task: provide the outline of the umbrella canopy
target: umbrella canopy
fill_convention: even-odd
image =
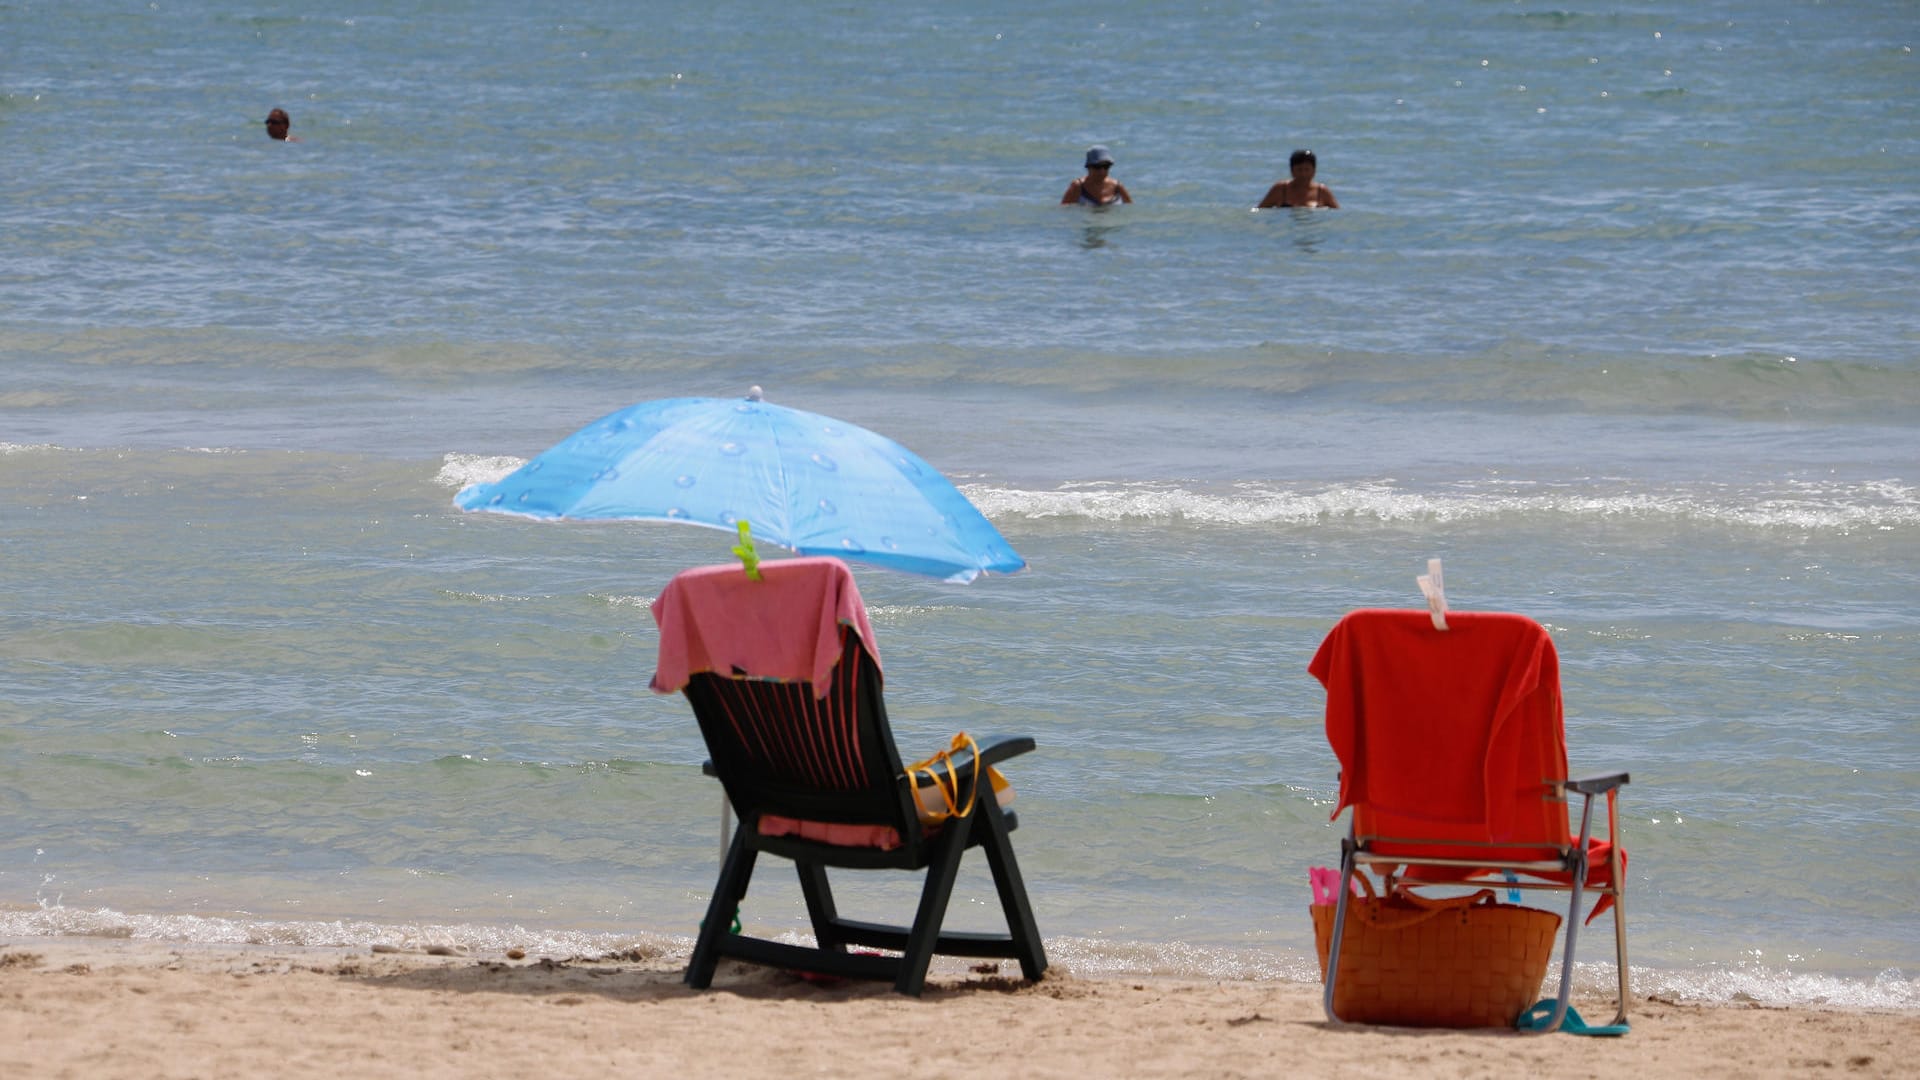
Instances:
[[[1026,565],[989,521],[940,473],[900,443],[856,425],[762,401],[757,386],[746,399],[678,398],[636,404],[595,421],[496,482],[472,484],[456,495],[455,506],[545,519],[674,521],[733,531],[741,520],[750,522],[753,534],[803,554],[833,555],[954,581],[969,581],[984,571],[1011,573]]]

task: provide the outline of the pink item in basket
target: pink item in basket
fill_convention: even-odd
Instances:
[[[1339,871],[1325,867],[1311,867],[1309,871],[1314,906],[1334,906],[1337,902],[1340,878]],[[1357,896],[1363,895],[1358,880],[1350,883],[1350,891]]]

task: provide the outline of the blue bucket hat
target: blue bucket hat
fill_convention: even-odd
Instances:
[[[1105,146],[1095,145],[1087,150],[1085,160],[1085,167],[1091,168],[1097,165],[1105,165],[1110,166],[1115,162]]]

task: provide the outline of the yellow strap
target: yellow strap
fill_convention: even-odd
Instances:
[[[979,762],[979,754],[976,741],[964,731],[954,736],[949,747],[929,758],[908,766],[906,770],[909,779],[914,781],[917,804],[918,774],[924,772],[933,780],[932,786],[937,789],[945,806],[944,812],[934,810],[926,819],[934,823],[957,817],[966,817],[971,813],[976,802],[982,768]],[[958,805],[958,773],[952,761],[953,754],[963,749],[969,750],[974,758],[973,782],[964,809]],[[937,769],[943,764],[947,775],[942,777]]]

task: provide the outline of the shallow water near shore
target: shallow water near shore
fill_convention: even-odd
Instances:
[[[1708,999],[1918,1005],[1920,766],[1920,308],[1914,302],[1919,131],[1905,7],[1764,5],[1729,22],[1678,4],[1550,14],[1502,4],[1413,14],[1325,8],[1309,30],[1240,4],[1177,17],[1123,3],[1092,25],[1077,8],[920,14],[749,6],[642,23],[613,4],[539,16],[478,2],[463,17],[240,16],[200,3],[111,18],[84,5],[8,12],[19,61],[0,74],[0,123],[22,167],[0,182],[0,931],[297,944],[447,943],[586,951],[690,936],[715,875],[719,799],[685,703],[646,692],[656,640],[647,605],[676,570],[725,558],[723,533],[652,525],[550,525],[459,514],[450,501],[604,413],[645,398],[745,391],[889,432],[956,479],[1031,565],[961,587],[862,568],[902,752],[938,747],[955,731],[1031,733],[1041,749],[1015,762],[1020,854],[1044,934],[1075,970],[1311,978],[1307,868],[1337,859],[1333,763],[1306,661],[1344,610],[1420,603],[1413,577],[1441,556],[1455,607],[1530,614],[1559,647],[1574,772],[1623,769],[1635,987]],[[1314,146],[1345,209],[1324,214],[1248,212],[1295,144]],[[1090,142],[1110,145],[1137,204],[1101,214],[1050,206]],[[750,897],[750,922],[798,931],[798,890],[771,872]],[[1582,940],[1583,983],[1604,988],[1611,932],[1599,921]],[[984,872],[970,868],[955,920],[990,927]],[[303,142],[270,144],[257,118],[279,104]],[[904,881],[852,896],[885,916],[910,893]]]

